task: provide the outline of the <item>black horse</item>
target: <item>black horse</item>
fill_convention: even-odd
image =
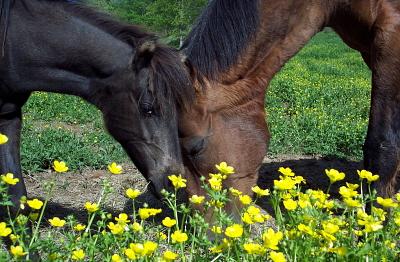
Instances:
[[[20,134],[22,121],[21,108],[33,91],[54,92],[78,96],[93,104],[102,111],[106,127],[112,136],[120,143],[139,170],[154,185],[155,193],[165,186],[163,176],[170,173],[181,173],[183,168],[177,128],[176,112],[190,103],[194,96],[189,76],[176,51],[158,43],[154,35],[143,31],[138,27],[118,22],[109,17],[86,6],[65,1],[35,0],[1,0],[0,36],[1,44],[0,77],[0,132],[9,137],[9,143],[0,146],[0,174],[10,172],[20,179],[20,183],[9,188],[13,203],[18,203],[21,196],[26,195],[26,190],[22,177],[20,163]]]

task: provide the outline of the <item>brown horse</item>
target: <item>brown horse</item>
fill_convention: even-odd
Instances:
[[[400,132],[400,75],[398,71],[400,67],[400,2],[387,0],[322,0],[308,1],[286,0],[215,0],[210,2],[187,39],[182,49],[187,58],[187,64],[191,72],[197,92],[197,101],[190,111],[181,113],[180,126],[180,133],[182,137],[182,146],[186,154],[187,172],[190,194],[202,194],[199,177],[213,171],[215,162],[226,161],[235,167],[238,173],[227,180],[226,187],[232,186],[251,195],[251,186],[256,183],[258,170],[267,149],[269,134],[265,121],[264,102],[266,88],[273,77],[289,59],[295,55],[316,33],[327,27],[331,27],[336,31],[346,44],[360,52],[365,62],[372,71],[372,99],[368,132],[364,148],[364,168],[380,175],[380,179],[374,186],[381,196],[390,196],[399,189]]]

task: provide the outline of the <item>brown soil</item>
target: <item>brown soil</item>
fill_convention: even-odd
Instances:
[[[106,201],[104,208],[111,213],[130,212],[131,206],[124,195],[125,190],[130,187],[145,191],[147,183],[142,176],[132,164],[126,164],[124,166],[125,174],[117,175],[112,175],[108,172],[104,170],[85,170],[79,173],[71,172],[63,174],[55,174],[54,172],[38,173],[25,177],[26,184],[29,198],[44,198],[45,188],[45,183],[54,180],[56,184],[53,197],[49,203],[46,214],[47,217],[58,216],[63,217],[72,214],[79,219],[84,221],[86,218],[86,213],[83,206],[86,201],[96,202],[102,190],[101,182],[106,178],[110,180],[113,187],[114,191]],[[315,188],[326,190],[329,182],[324,173],[324,169],[335,168],[346,173],[347,181],[355,181],[356,170],[362,167],[360,162],[351,161],[332,158],[328,158],[304,156],[290,156],[287,155],[273,158],[266,157],[264,163],[260,169],[260,176],[258,184],[262,188],[272,188],[274,179],[278,179],[279,175],[278,170],[279,167],[290,167],[297,175],[301,175],[306,179],[307,183],[306,187]],[[151,207],[166,207],[148,191],[137,200],[141,203],[147,203]],[[268,204],[261,201],[258,204],[268,210]],[[335,192],[340,183],[331,189]]]

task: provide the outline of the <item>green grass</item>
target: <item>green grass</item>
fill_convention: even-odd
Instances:
[[[266,100],[268,120],[272,135],[269,152],[273,154],[317,154],[356,159],[360,159],[362,155],[362,146],[367,128],[370,97],[370,85],[371,73],[358,53],[344,45],[340,39],[331,30],[317,34],[304,49],[291,60],[287,64],[273,80],[268,90]]]
[[[269,125],[271,129],[272,137],[269,152],[273,154],[317,154],[359,159],[362,155],[361,147],[365,136],[368,117],[370,86],[370,72],[364,64],[359,54],[345,46],[333,32],[326,31],[319,34],[295,57],[283,69],[274,79],[269,88],[266,99]],[[112,161],[128,161],[121,147],[104,131],[100,111],[77,97],[54,94],[34,93],[24,108],[24,124],[22,146],[22,163],[25,171],[34,172],[47,168],[53,159],[66,160],[72,169],[80,169],[84,167],[102,168]]]

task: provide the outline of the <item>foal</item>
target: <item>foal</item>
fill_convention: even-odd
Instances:
[[[190,194],[202,194],[199,177],[213,171],[215,162],[225,161],[237,168],[237,173],[226,181],[227,188],[231,186],[251,195],[251,185],[256,183],[258,169],[266,152],[269,136],[265,121],[264,102],[266,88],[272,78],[290,58],[294,56],[316,33],[328,26],[332,27],[349,46],[359,51],[372,72],[372,96],[369,127],[364,147],[364,168],[380,175],[380,179],[374,186],[380,196],[390,196],[400,189],[399,177],[400,143],[400,73],[400,3],[396,1],[358,0],[324,0],[308,1],[286,0],[212,0],[204,11],[185,43],[182,51],[187,57],[187,65],[190,70],[197,93],[197,100],[189,112],[183,112],[180,121],[180,131],[188,169],[188,186]]]

